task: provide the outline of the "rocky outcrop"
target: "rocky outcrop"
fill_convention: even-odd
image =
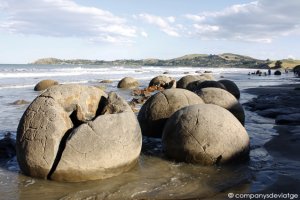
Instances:
[[[122,79],[121,79],[118,84],[117,87],[119,88],[128,89],[133,88],[137,88],[139,86],[139,82],[135,79],[131,77],[126,77]]]
[[[97,88],[89,86],[73,85],[58,85],[50,88],[35,99],[27,109],[20,120],[17,133],[17,156],[20,167],[23,173],[32,177],[45,178],[62,181],[84,181],[104,178],[116,175],[131,168],[135,163],[141,148],[141,135],[139,126],[134,114],[128,104],[122,99],[113,93],[108,96],[101,90]],[[119,156],[120,152],[127,152],[121,160]],[[111,159],[104,161],[108,157]],[[128,127],[124,124],[131,125]]]
[[[221,80],[218,81],[218,82],[224,85],[227,91],[231,93],[232,95],[236,97],[236,99],[240,99],[240,91],[238,87],[233,81],[225,79]]]
[[[198,91],[197,92],[197,93],[202,99],[206,104],[212,104],[217,105],[226,109],[232,113],[241,123],[243,126],[245,122],[245,115],[243,107],[233,95],[227,91],[219,88],[207,87],[209,88],[204,88]]]
[[[54,80],[43,80],[39,82],[39,84],[38,82],[34,88],[35,91],[41,91],[46,89],[52,86],[57,85],[58,85],[58,82]]]
[[[249,149],[249,137],[245,129],[235,117],[228,111],[220,106],[209,104],[200,104],[198,105],[194,105],[183,108],[174,113],[168,120],[163,131],[163,138],[162,136],[163,148],[166,156],[179,162],[197,163],[205,165],[211,165],[225,163],[233,160],[236,158],[242,158],[246,155],[248,155]]]
[[[146,101],[146,103],[142,107],[138,115],[138,119],[142,130],[142,134],[146,136],[153,137],[161,137],[164,126],[167,119],[175,112],[181,108],[191,105],[204,103],[202,99],[197,95],[187,90],[183,89],[168,89],[154,95]]]

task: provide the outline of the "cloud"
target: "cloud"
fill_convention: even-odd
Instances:
[[[98,8],[82,6],[71,0],[25,0],[21,1],[17,0],[0,0],[0,12],[4,13],[4,17],[0,18],[0,31],[10,32],[12,33],[28,35],[36,35],[58,37],[75,37],[86,38],[90,40],[115,43],[130,42],[132,38],[136,37],[136,28],[128,25],[125,19],[119,17],[107,11]]]
[[[187,14],[183,16],[186,18],[192,20],[196,22],[201,22],[205,20],[205,16],[201,16],[192,14]]]
[[[270,43],[275,39],[279,37],[288,36],[292,34],[300,34],[300,1],[298,0],[281,1],[277,0],[258,0],[260,1],[255,1],[245,4],[234,5],[217,12],[204,12],[197,15],[193,14],[186,14],[184,17],[192,23],[190,33],[190,35],[203,39],[224,40],[234,40],[254,42]]]
[[[143,20],[144,21],[148,23],[156,26],[160,28],[159,29],[165,33],[170,36],[177,37],[181,36],[180,35],[176,28],[176,27],[171,26],[170,23],[174,23],[175,21],[175,17],[172,16],[165,18],[158,16],[148,14],[144,13],[145,14],[139,14],[138,18]]]
[[[148,37],[148,34],[144,31],[143,32],[142,30],[141,35],[146,38]]]

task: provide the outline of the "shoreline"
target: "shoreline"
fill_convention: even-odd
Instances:
[[[273,157],[274,165],[272,170],[276,178],[276,180],[270,185],[262,190],[261,193],[298,193],[300,190],[300,174],[299,170],[300,164],[300,158],[298,152],[300,144],[300,108],[299,104],[300,100],[300,83],[293,84],[288,84],[245,89],[244,92],[257,96],[248,102],[243,104],[246,109],[252,112],[254,112],[263,117],[275,119],[272,130],[274,128],[276,135],[272,135],[270,140],[263,144],[263,148]]]

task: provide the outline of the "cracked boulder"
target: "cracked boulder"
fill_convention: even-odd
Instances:
[[[227,110],[219,106],[211,104],[200,104],[198,105],[194,105],[183,108],[174,113],[168,120],[163,131],[163,135],[162,140],[164,153],[171,159],[181,162],[196,163],[204,165],[211,165],[225,163],[238,159],[240,160],[248,157],[249,149],[249,137],[245,129],[237,119]]]
[[[173,113],[182,108],[190,105],[199,104],[204,104],[203,100],[196,94],[187,90],[175,88],[176,89],[168,89],[158,93],[150,97],[142,107],[138,115],[138,119],[142,130],[142,134],[146,136],[153,137],[161,137],[164,126],[166,121]]]
[[[243,107],[233,95],[227,91],[219,88],[207,87],[209,88],[204,88],[196,92],[202,99],[206,104],[212,104],[220,106],[228,110],[229,111],[240,121],[243,126],[245,122],[245,115]]]
[[[141,146],[141,137],[140,128],[134,114],[131,110],[128,104],[114,93],[108,95],[96,87],[76,85],[60,85],[49,88],[32,102],[23,115],[20,121],[17,134],[17,158],[21,169],[24,174],[34,177],[63,181],[71,181],[73,182],[100,179],[114,176],[128,170],[135,164],[140,152]]]
[[[162,87],[166,89],[175,88],[176,88],[176,80],[175,80],[172,78],[164,75],[160,75],[160,76],[155,77],[150,81],[149,86],[149,87],[154,86]]]

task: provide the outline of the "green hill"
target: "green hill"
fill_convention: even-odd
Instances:
[[[270,62],[264,60],[260,60],[246,56],[236,54],[226,53],[224,54],[217,55],[209,54],[211,55],[203,54],[191,54],[176,58],[164,60],[158,59],[153,58],[149,59],[136,60],[128,59],[109,61],[99,60],[86,60],[80,59],[68,60],[64,60],[53,58],[47,58],[39,59],[31,64],[73,64],[96,65],[105,65],[116,66],[120,65],[131,66],[184,66],[205,67],[209,67],[240,68],[268,68],[268,64],[270,64]]]

